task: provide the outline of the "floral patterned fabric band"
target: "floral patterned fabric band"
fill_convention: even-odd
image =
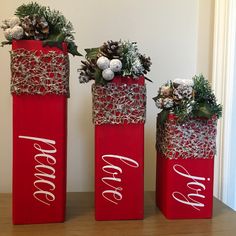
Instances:
[[[92,84],[93,104],[93,122],[95,125],[110,124],[136,123],[145,123],[146,111],[146,89],[145,85],[134,84],[130,85],[124,84],[119,85],[114,83],[109,83],[105,85]]]
[[[19,95],[20,94],[43,95],[50,94],[64,95],[69,97],[69,59],[68,55],[62,53],[58,53],[54,51],[49,51],[48,53],[44,53],[39,50],[35,51],[31,51],[23,49],[18,49],[11,52],[11,70],[12,74],[11,83],[11,93]]]
[[[216,127],[217,119],[218,118],[214,117],[210,119],[190,119],[181,123],[176,121],[176,119],[168,119],[165,123],[161,125],[157,118],[157,136],[156,145],[157,151],[164,155],[167,158],[172,159],[176,159],[180,158],[184,159],[191,158],[214,158],[216,150]]]

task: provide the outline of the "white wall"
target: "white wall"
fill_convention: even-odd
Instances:
[[[147,82],[147,120],[145,128],[145,190],[153,190],[155,186],[155,121],[157,110],[152,99],[156,94],[158,87],[167,80],[177,77],[187,78],[191,77],[196,73],[198,65],[198,20],[199,6],[199,0],[121,0],[117,1],[103,0],[96,1],[92,0],[41,0],[37,2],[59,10],[73,23],[76,33],[76,40],[80,49],[99,46],[105,41],[111,39],[115,40],[124,39],[138,42],[140,51],[151,57],[153,64],[149,77],[154,83]],[[69,99],[68,122],[68,191],[93,191],[94,170],[93,157],[94,153],[93,126],[91,119],[91,84],[79,85],[77,70],[80,65],[80,58],[71,58],[71,75],[70,80],[71,98]],[[0,48],[0,72],[1,77],[0,92],[0,192],[11,192],[12,158],[12,127],[11,96],[9,92],[10,72],[9,47]],[[1,21],[12,16],[17,6],[27,1],[17,0],[1,0],[0,17]],[[4,35],[0,32],[0,42]],[[205,33],[206,41],[210,36]],[[207,6],[210,0],[205,0]]]
[[[213,46],[213,42],[214,20],[214,0],[199,0],[198,21],[198,32],[197,65],[197,74],[201,73],[207,77],[211,82],[212,79],[212,62]]]

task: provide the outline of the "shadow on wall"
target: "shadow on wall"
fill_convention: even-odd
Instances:
[[[145,151],[144,170],[145,177],[144,180],[144,187],[145,191],[152,191],[155,189],[155,185],[156,179],[155,180],[156,172],[156,151],[155,147],[156,133],[156,127],[152,127],[149,125],[145,125]],[[150,122],[148,121],[147,121],[148,123]]]

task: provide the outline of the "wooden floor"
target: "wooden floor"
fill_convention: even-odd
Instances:
[[[37,225],[12,225],[11,220],[11,194],[0,194],[0,236],[9,236],[13,235],[22,236],[76,236],[84,235],[89,236],[91,235],[96,236],[128,236],[132,235],[136,236],[143,235],[155,235],[153,236],[163,235],[206,236],[236,236],[236,213],[217,200],[214,201],[214,215],[212,219],[188,220],[167,220],[155,206],[154,193],[152,192],[145,192],[145,216],[144,220],[128,221],[95,221],[94,218],[93,197],[93,193],[68,193],[67,202],[67,218],[65,223]]]

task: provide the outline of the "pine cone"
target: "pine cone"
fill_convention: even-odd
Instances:
[[[145,57],[145,55],[142,55],[140,54],[139,58],[144,69],[143,73],[146,74],[150,71],[150,66],[152,65],[151,58],[149,57]]]
[[[94,74],[95,70],[94,68],[96,67],[96,64],[93,63],[93,61],[81,61],[82,64],[81,69],[82,70],[87,74],[85,75],[92,76]]]
[[[79,68],[80,73],[79,78],[80,83],[86,83],[90,80],[95,79],[94,77],[95,69],[93,68],[96,68],[96,64],[95,60],[91,60],[89,61],[81,61],[82,64],[80,70]]]
[[[191,86],[181,84],[180,86],[179,84],[177,88],[174,88],[173,93],[174,100],[181,100],[185,98],[187,99],[191,99],[193,95],[193,90]]]
[[[90,81],[92,79],[88,76],[87,76],[85,72],[83,71],[78,70],[80,71],[79,78],[79,82],[82,83],[86,83]]]
[[[100,48],[100,56],[104,56],[110,59],[117,59],[122,60],[123,56],[123,52],[122,45],[120,41],[113,41],[112,40],[105,42]]]
[[[49,27],[48,23],[44,17],[43,16],[35,15],[30,15],[32,16],[27,16],[23,18],[21,24],[25,34],[27,38],[31,38],[33,39],[40,40],[47,39],[49,34]]]

